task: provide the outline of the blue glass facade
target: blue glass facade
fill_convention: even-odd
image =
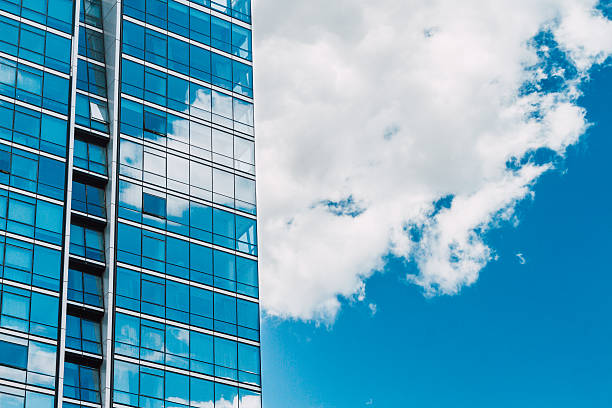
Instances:
[[[253,110],[253,80],[250,0],[0,0],[0,407],[185,407],[261,408],[261,390]]]

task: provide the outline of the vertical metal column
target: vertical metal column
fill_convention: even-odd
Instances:
[[[101,369],[101,379],[102,407],[107,408],[112,408],[112,387],[113,357],[112,359],[113,342],[115,258],[117,205],[118,144],[119,136],[119,110],[121,27],[121,11],[122,5],[120,0],[102,0],[102,7],[105,53],[106,72],[108,93],[110,132],[110,142],[107,147],[107,155],[110,166],[109,172],[109,182],[106,189],[106,201],[108,226],[105,237],[107,268],[103,281],[104,289],[105,315],[102,324],[102,341],[104,360]]]

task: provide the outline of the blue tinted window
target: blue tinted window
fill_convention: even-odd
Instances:
[[[189,36],[189,10],[194,10],[186,6],[175,1],[169,1],[168,6],[168,30],[172,31],[184,36]]]
[[[66,397],[95,403],[100,403],[100,381],[98,369],[67,362],[64,369],[64,394]]]
[[[241,299],[237,299],[237,323],[242,326],[248,327],[254,329],[259,329],[259,311],[258,304],[253,302],[248,301]]]
[[[73,269],[69,269],[68,288],[68,299],[74,301],[100,307],[103,306],[102,297],[102,285],[101,278],[98,276],[86,273]]]
[[[138,365],[115,360],[114,367],[114,379],[113,377],[115,391],[113,392],[114,401],[125,404],[137,406],[138,404],[139,376],[139,372]]]
[[[159,399],[163,399],[164,387],[164,373],[163,371],[141,366],[140,369],[140,394],[142,395]]]
[[[238,394],[238,389],[239,388],[219,383],[215,383],[215,406],[223,406],[225,401],[232,401],[237,400]]]
[[[231,52],[231,23],[216,17],[212,16],[211,19],[211,34],[212,40],[211,45],[216,48],[229,53]]]
[[[133,23],[124,20],[122,33],[123,35],[123,48],[124,52],[142,59],[144,56],[144,50],[145,46],[144,39],[144,35],[145,29],[142,27]]]
[[[82,183],[73,181],[72,209],[100,217],[105,217],[105,197],[104,190],[100,188]]]
[[[104,238],[103,231],[91,229],[92,228],[71,224],[70,249],[70,253],[87,258],[102,262],[104,262]]]
[[[117,294],[124,297],[134,299],[140,299],[141,288],[140,275],[139,273],[134,271],[123,268],[117,268]],[[135,307],[136,310],[139,310],[139,307]]]
[[[243,21],[247,22],[251,22],[251,0],[232,0],[232,6],[233,16]]]
[[[209,381],[193,377],[190,378],[191,391],[190,398],[192,406],[197,407],[199,406],[204,407],[213,406],[214,402],[214,383]]]
[[[39,190],[54,198],[61,199],[63,198],[63,193],[65,178],[65,163],[41,156],[39,159],[39,167],[38,171],[39,175],[38,179],[40,184],[45,185],[39,187]]]
[[[242,343],[238,343],[238,367],[240,370],[257,374],[260,372],[260,363],[259,348],[254,346],[249,345]]]
[[[162,218],[166,218],[166,199],[158,196],[146,193],[143,193],[143,212],[149,214]]]
[[[236,298],[225,295],[218,293],[214,293],[214,314],[216,319],[231,323],[236,323]]]
[[[189,399],[189,377],[183,375],[170,372],[166,372],[165,383],[165,397],[167,401],[182,401],[187,402]]]
[[[49,16],[47,24],[52,27],[70,33],[72,32],[72,19],[74,2],[70,0],[48,0],[48,10]]]
[[[3,357],[2,361],[0,361],[0,364],[7,366],[26,370],[27,364],[27,346],[23,345],[0,340],[0,353]]]
[[[237,25],[232,25],[232,54],[248,60],[252,60],[252,44],[251,31],[247,29]]]
[[[214,233],[222,235],[231,238],[235,238],[235,214],[231,213],[217,209],[213,209],[213,219]]]
[[[68,315],[66,328],[67,332],[66,343],[66,347],[90,353],[98,354],[102,354],[101,345],[101,341],[100,322],[95,321],[76,316]]]
[[[236,280],[235,263],[235,255],[220,251],[216,250],[214,252],[214,275],[227,279],[232,280]]]
[[[106,150],[104,147],[89,143],[79,139],[75,139],[74,152],[74,166],[87,170],[104,175],[107,175]]]
[[[236,342],[229,340],[217,337],[215,337],[214,340],[215,360],[215,364],[230,368],[237,368],[237,346]]]

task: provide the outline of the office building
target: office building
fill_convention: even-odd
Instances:
[[[102,407],[185,408],[261,408],[261,390],[253,110],[251,0],[0,0],[0,371],[0,408]]]

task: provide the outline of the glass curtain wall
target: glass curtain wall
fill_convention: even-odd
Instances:
[[[259,319],[253,113],[252,54],[249,3],[244,1],[195,2],[146,0],[142,1],[124,1],[121,22],[121,82],[120,86],[117,253],[115,308],[113,401],[127,406],[226,407],[260,407]]]
[[[66,210],[71,88],[72,45],[74,41],[74,7],[72,1],[62,0],[29,1],[23,0],[2,0],[0,22],[0,381],[0,407],[30,407],[51,408],[57,404],[58,371],[61,349],[60,341],[62,279]]]
[[[251,0],[0,0],[0,285],[0,408],[92,407],[261,408],[261,388],[257,224],[256,220]]]

